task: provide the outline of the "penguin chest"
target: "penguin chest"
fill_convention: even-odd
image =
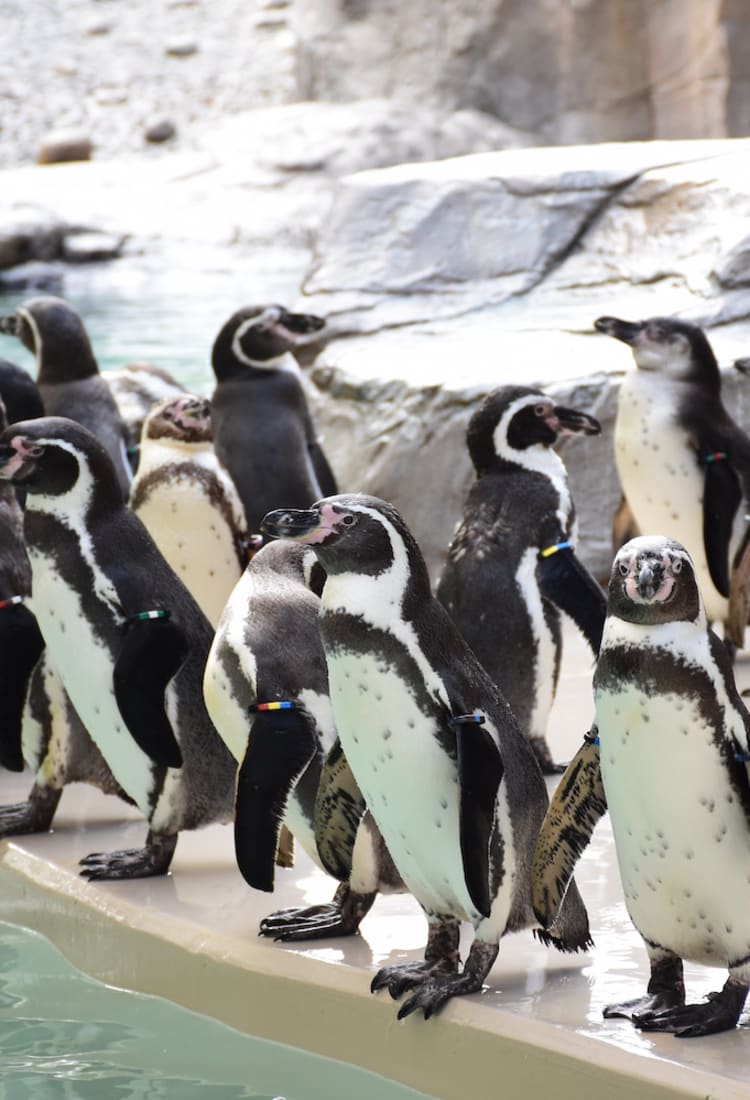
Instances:
[[[211,492],[211,484],[203,480],[191,483],[182,476],[158,482],[137,507],[136,513],[147,528],[167,562],[189,590],[212,625],[216,626],[226,603],[241,574],[235,546],[234,531],[225,512],[217,503],[217,496]]]
[[[694,698],[679,694],[647,695],[632,684],[620,690],[597,691],[596,704],[602,778],[606,794],[627,908],[636,927],[647,941],[668,948],[681,957],[716,966],[738,960],[750,954],[750,847],[747,821],[736,791],[732,787],[710,723]]]
[[[84,609],[80,593],[62,577],[56,561],[30,547],[33,581],[33,607],[50,657],[77,712],[120,785],[134,800],[145,816],[149,816],[152,808],[151,798],[155,780],[152,762],[136,744],[121,717],[114,694],[113,669],[117,657]],[[103,614],[110,616],[110,610],[103,608]]]
[[[698,583],[711,621],[724,621],[728,605],[713,586],[706,557],[703,529],[704,476],[687,432],[678,422],[674,411],[677,397],[668,385],[646,375],[636,374],[627,378],[621,387],[614,435],[616,463],[623,490],[642,533],[660,533],[674,538],[685,546],[694,561]]]
[[[336,724],[346,756],[370,810],[407,887],[429,913],[452,913],[462,919],[474,919],[476,915],[465,886],[459,840],[458,783],[456,764],[438,743],[435,719],[425,713],[418,704],[415,691],[390,667],[374,654],[339,651],[329,661],[330,690]]]

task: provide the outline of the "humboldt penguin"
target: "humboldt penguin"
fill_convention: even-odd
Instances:
[[[683,545],[665,536],[647,535],[630,540],[615,556],[609,587],[608,612],[594,681],[596,725],[561,781],[538,842],[533,875],[535,911],[544,925],[552,922],[574,866],[600,816],[609,809],[627,911],[645,943],[651,973],[645,996],[607,1007],[605,1016],[630,1018],[641,1030],[670,1032],[681,1037],[701,1036],[735,1027],[750,987],[750,798],[750,717],[737,691],[730,658],[721,640],[709,628],[693,561]],[[724,988],[700,1004],[685,1004],[683,959],[729,970]]]
[[[119,412],[126,426],[128,441],[128,455],[131,467],[136,472],[138,465],[139,449],[144,419],[153,405],[170,397],[176,397],[186,392],[185,387],[180,383],[163,367],[148,363],[130,363],[121,368],[106,371],[102,375],[116,401]]]
[[[264,517],[263,530],[268,536],[291,538],[312,546],[327,577],[321,600],[321,629],[336,727],[355,778],[404,883],[424,909],[429,929],[424,962],[384,967],[373,978],[372,990],[387,988],[394,998],[413,990],[398,1012],[401,1018],[419,1009],[428,1018],[454,996],[478,992],[496,957],[502,935],[532,926],[530,865],[536,837],[547,806],[547,793],[541,771],[504,698],[468,647],[442,605],[433,597],[424,557],[396,509],[379,499],[361,495],[342,495],[324,499],[308,510],[277,510]],[[564,951],[589,946],[588,919],[575,886],[566,895],[554,929],[545,939]],[[470,921],[476,934],[463,969],[459,974],[459,922]]]
[[[653,318],[636,323],[605,316],[596,320],[594,328],[630,346],[637,369],[626,374],[620,387],[615,425],[615,457],[623,490],[639,532],[663,531],[680,541],[691,555],[710,622],[722,625],[733,646],[742,647],[750,600],[750,535],[745,516],[750,495],[750,439],[728,413],[721,399],[721,378],[715,355],[703,331],[696,325],[673,318]]]
[[[351,774],[337,738],[328,691],[327,668],[319,632],[319,593],[324,578],[312,549],[285,541],[267,544],[252,559],[226,605],[208,658],[204,679],[204,696],[210,718],[239,764],[235,821],[236,852],[240,870],[251,886],[265,891],[273,888],[282,820],[314,863],[341,882],[331,903],[276,912],[261,921],[261,933],[284,941],[354,934],[380,891],[404,889]]]
[[[324,494],[336,492],[335,480],[314,430],[299,366],[291,353],[294,347],[316,339],[326,322],[317,316],[290,312],[278,305],[245,307],[232,315],[219,332],[212,349],[212,364],[217,383],[211,400],[215,451],[237,486],[246,514],[250,531],[257,532],[264,513],[284,502],[296,507],[307,507]]]
[[[562,406],[536,389],[507,385],[489,394],[468,422],[467,443],[476,474],[449,550],[436,595],[508,702],[544,773],[558,772],[546,739],[547,720],[555,697],[562,651],[561,610],[572,617],[597,655],[607,605],[602,590],[577,558],[575,513],[564,464],[552,448],[562,436],[600,434],[600,424],[589,414]]]
[[[131,488],[130,505],[147,528],[163,556],[188,589],[214,628],[247,561],[249,546],[244,511],[233,482],[216,457],[213,446],[209,399],[184,393],[156,403],[145,418],[140,443],[140,462]]]
[[[131,878],[167,872],[180,830],[232,819],[236,764],[210,723],[202,698],[201,679],[212,636],[211,627],[180,580],[167,565],[142,523],[122,501],[119,482],[108,454],[88,429],[65,418],[46,417],[9,426],[0,436],[0,477],[24,486],[28,494],[24,526],[32,575],[33,607],[49,655],[71,701],[120,787],[148,819],[149,831],[144,848],[91,855],[81,862],[88,878]]]
[[[46,415],[70,418],[88,428],[101,442],[113,462],[123,498],[127,499],[131,478],[131,471],[127,455],[127,430],[109,388],[101,375],[82,319],[69,303],[54,296],[39,296],[27,300],[17,307],[15,314],[0,317],[0,331],[18,338],[26,348],[35,355],[37,364],[37,383]]]

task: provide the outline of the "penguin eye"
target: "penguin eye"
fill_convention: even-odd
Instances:
[[[625,562],[619,562],[618,569],[621,576],[627,576],[629,572],[629,564]]]
[[[547,406],[542,403],[535,405],[534,412],[537,417],[543,417],[547,414],[548,410]]]
[[[680,559],[676,559],[671,562],[672,574],[678,574],[681,572],[683,563]]]
[[[42,456],[45,452],[46,448],[42,445],[37,444],[25,448],[26,454],[31,457],[38,458]]]
[[[354,514],[346,513],[341,519],[341,524],[347,526],[353,526],[357,522],[357,518]]]

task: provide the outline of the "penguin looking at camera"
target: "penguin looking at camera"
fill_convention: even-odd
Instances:
[[[467,444],[477,474],[449,549],[436,593],[464,638],[506,698],[544,773],[563,770],[555,765],[546,738],[547,721],[555,696],[562,651],[561,610],[571,616],[597,655],[607,605],[602,590],[578,560],[574,547],[576,533],[575,514],[564,464],[552,448],[562,436],[600,434],[600,424],[589,414],[561,406],[537,389],[507,385],[490,393],[468,422]]]
[[[233,759],[211,725],[201,695],[202,674],[212,637],[211,626],[157,549],[140,520],[124,504],[113,465],[102,445],[83,427],[65,418],[46,417],[9,426],[0,436],[0,477],[23,486],[28,492],[24,528],[32,575],[33,606],[49,656],[71,701],[120,788],[137,805],[150,824],[144,848],[92,855],[81,861],[88,878],[130,878],[166,873],[181,829],[232,820],[235,767]]]
[[[325,573],[320,622],[336,728],[352,772],[404,883],[423,908],[430,928],[424,962],[385,967],[376,974],[371,989],[387,988],[394,998],[414,990],[398,1012],[400,1018],[420,1008],[428,1018],[452,997],[479,991],[496,957],[501,936],[532,925],[530,866],[536,838],[547,806],[547,792],[540,769],[507,704],[433,594],[423,556],[399,514],[390,504],[361,494],[329,497],[307,510],[276,510],[265,517],[262,530],[271,537],[289,538],[312,546]],[[588,921],[579,894],[568,889],[553,932],[544,938],[562,950],[576,951],[589,945]],[[476,934],[463,970],[459,975],[459,922],[471,921]]]
[[[233,482],[216,457],[213,446],[210,403],[206,398],[185,393],[156,403],[145,417],[140,444],[140,463],[131,488],[130,505],[148,529],[163,556],[191,593],[214,628],[246,563],[249,547],[244,511]]]
[[[325,494],[336,492],[335,480],[316,436],[305,393],[300,369],[291,352],[294,347],[315,340],[326,323],[316,316],[291,312],[278,305],[245,307],[232,315],[219,332],[212,349],[212,364],[217,383],[212,398],[212,419],[216,454],[234,481],[243,503],[250,532],[258,532],[263,514],[285,501],[295,507],[306,507]]]
[[[560,782],[539,838],[534,863],[534,908],[543,926],[552,923],[574,867],[600,816],[609,809],[626,907],[645,944],[652,971],[645,996],[608,1007],[604,1016],[630,1018],[641,1030],[670,1032],[682,1037],[706,1035],[736,1026],[750,986],[750,717],[738,693],[727,648],[709,628],[693,562],[682,544],[662,536],[640,536],[625,544],[615,557],[609,587],[608,611],[594,682],[596,725]],[[704,1004],[686,1005],[682,959],[729,969],[728,982]],[[670,760],[679,761],[673,769],[663,765]]]
[[[750,496],[750,439],[729,415],[721,399],[721,378],[716,358],[703,331],[698,326],[673,318],[653,318],[635,323],[605,316],[596,320],[594,328],[630,346],[637,369],[626,374],[620,387],[614,437],[617,472],[639,531],[665,531],[684,545],[692,557],[710,623],[722,624],[733,646],[742,647],[750,602],[750,531],[744,518]]]
[[[204,696],[210,718],[239,764],[235,818],[236,853],[240,870],[251,887],[272,890],[282,821],[315,864],[341,882],[331,903],[273,913],[261,922],[260,933],[285,941],[353,934],[380,892],[404,889],[364,803],[337,740],[329,696],[327,670],[319,629],[320,590],[324,578],[311,549],[286,541],[269,543],[253,557],[227,603],[210,650],[204,677]]]
[[[123,498],[127,499],[132,475],[127,455],[128,437],[126,428],[109,388],[101,375],[82,319],[69,303],[54,296],[39,296],[27,300],[17,307],[15,314],[0,318],[0,332],[17,337],[27,349],[35,355],[37,363],[37,384],[46,416],[69,418],[89,429],[102,444],[113,462]]]

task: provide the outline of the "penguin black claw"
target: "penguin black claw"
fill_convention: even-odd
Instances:
[[[362,920],[374,903],[376,892],[364,894],[353,892],[348,883],[340,883],[332,902],[305,908],[283,910],[269,915],[261,921],[259,934],[271,937],[278,941],[287,942],[309,939],[323,939],[356,934]]]
[[[633,1014],[632,1019],[636,1027],[643,1031],[657,1031],[670,1033],[679,1038],[689,1038],[705,1036],[736,1028],[748,993],[748,984],[730,977],[721,991],[709,994],[706,1002],[701,1004],[685,1004],[669,1009]]]
[[[120,850],[108,853],[93,853],[80,860],[81,876],[91,881],[131,879],[156,876],[166,874],[169,869],[177,841],[177,835],[155,835],[149,832],[146,844],[143,848]]]
[[[49,831],[62,792],[61,790],[41,788],[34,786],[28,801],[0,807],[0,837],[17,836]]]

